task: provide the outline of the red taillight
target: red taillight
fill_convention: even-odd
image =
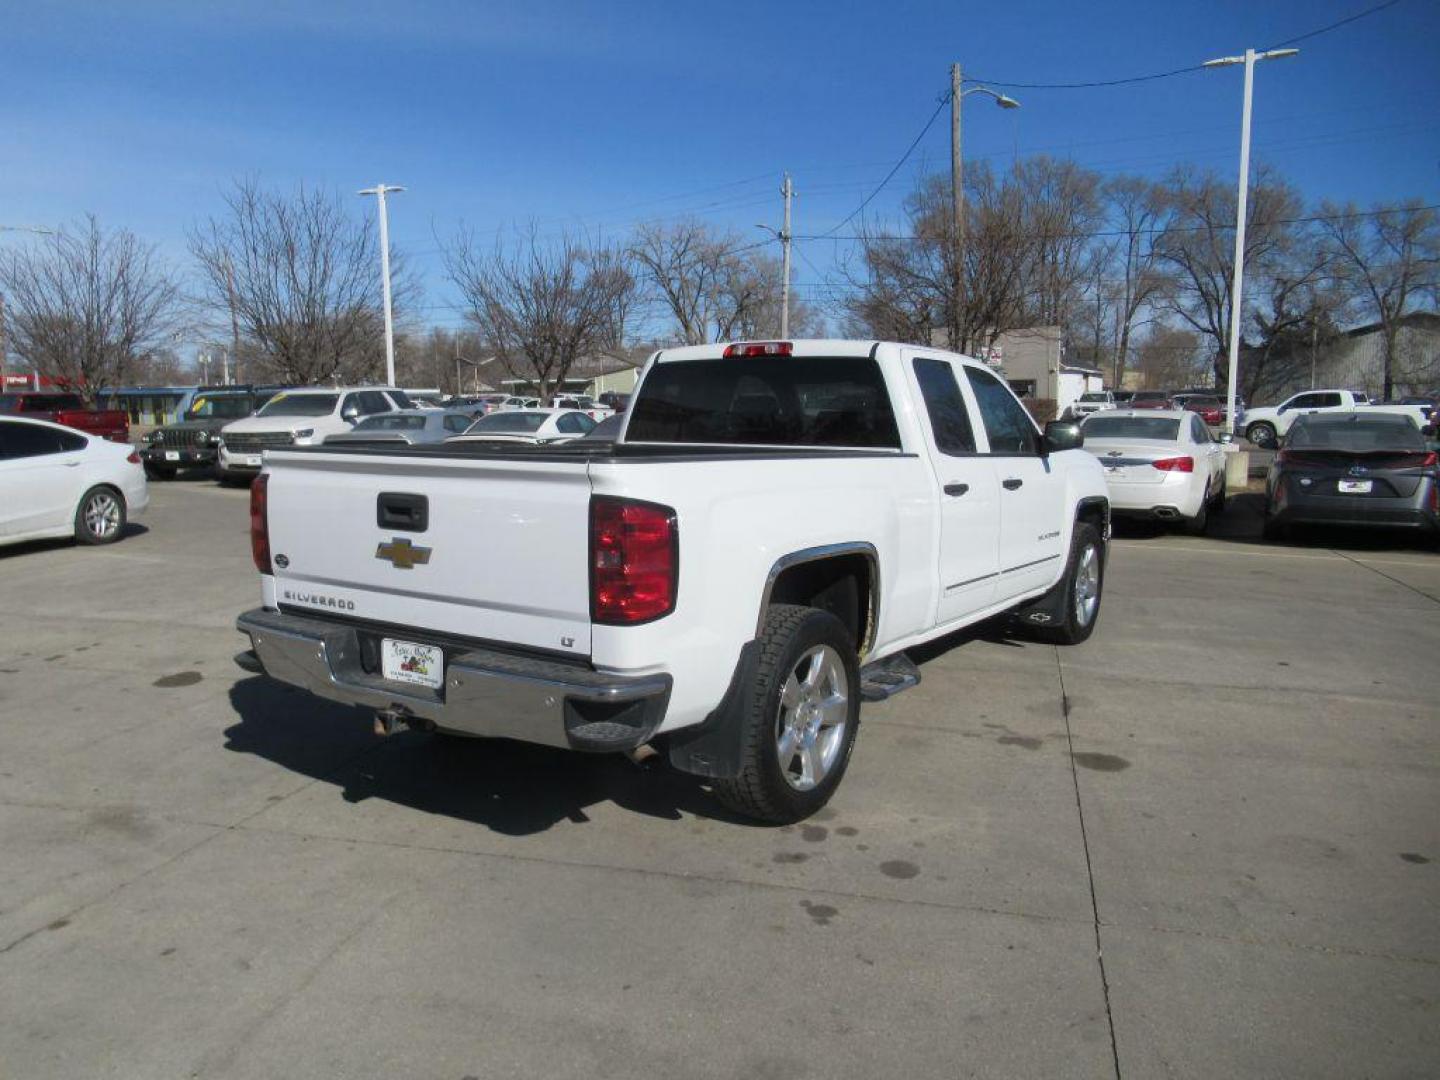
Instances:
[[[138,450],[132,450],[129,454],[126,459],[128,463],[137,465],[141,464],[141,459],[138,453]]]
[[[770,342],[741,342],[728,345],[723,354],[724,359],[774,356],[791,356],[793,351],[793,343],[788,341],[774,341]]]
[[[1152,467],[1162,471],[1173,471],[1191,473],[1194,469],[1194,458],[1187,456],[1156,460],[1151,463]]]
[[[272,573],[270,548],[268,534],[268,474],[262,474],[254,479],[250,491],[250,526],[252,557],[257,570],[266,576]]]
[[[632,625],[657,619],[670,613],[675,608],[678,574],[678,531],[673,508],[618,498],[599,496],[592,498],[590,512],[591,617],[593,622],[611,625]]]
[[[1440,463],[1440,454],[1435,451],[1427,451],[1418,465],[1421,467],[1434,467]]]

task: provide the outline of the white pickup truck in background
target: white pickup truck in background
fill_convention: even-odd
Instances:
[[[1420,405],[1371,405],[1367,396],[1352,391],[1328,389],[1307,391],[1293,395],[1277,406],[1249,408],[1245,413],[1244,428],[1245,437],[1256,446],[1265,449],[1274,448],[1284,439],[1293,423],[1299,416],[1315,413],[1353,412],[1360,410],[1394,413],[1411,417],[1420,429],[1427,425],[1427,418]]]
[[[1076,424],[1056,422],[1041,433],[1008,387],[980,363],[930,348],[875,342],[789,341],[669,348],[650,357],[617,441],[530,448],[461,443],[402,450],[291,447],[269,451],[252,492],[252,543],[263,603],[237,620],[253,645],[241,665],[337,701],[375,707],[382,731],[408,726],[593,751],[658,750],[677,768],[709,778],[717,797],[744,814],[772,821],[797,821],[825,805],[846,769],[858,728],[860,700],[884,697],[919,681],[905,650],[1006,611],[1049,640],[1075,644],[1089,637],[1098,616],[1110,528],[1105,481]]]

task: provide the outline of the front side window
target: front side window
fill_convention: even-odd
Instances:
[[[941,452],[952,455],[973,454],[976,448],[970,417],[951,364],[947,361],[925,357],[917,357],[913,366],[930,421],[936,445]]]
[[[1039,434],[1028,413],[1004,384],[988,372],[975,368],[966,367],[966,373],[975,396],[988,439],[991,454],[1032,455],[1039,453]]]
[[[632,406],[626,442],[775,446],[846,447],[899,449],[899,437],[890,400],[878,365],[869,357],[753,357],[659,363],[650,371]]]

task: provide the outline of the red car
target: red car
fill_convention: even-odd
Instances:
[[[1128,407],[1132,409],[1166,409],[1171,407],[1169,392],[1161,391],[1143,390],[1136,391],[1129,403]]]
[[[1184,406],[1186,410],[1200,414],[1203,421],[1210,426],[1219,426],[1224,422],[1225,414],[1225,407],[1218,397],[1192,396],[1186,402]]]
[[[124,410],[99,410],[87,408],[79,394],[64,392],[27,391],[0,393],[0,414],[48,421],[79,430],[87,434],[122,443],[129,442],[129,416]]]

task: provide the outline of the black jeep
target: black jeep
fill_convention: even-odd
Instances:
[[[250,416],[275,393],[275,389],[246,386],[225,386],[199,389],[180,421],[159,427],[148,434],[140,450],[146,473],[151,479],[172,480],[180,469],[213,469],[217,458],[216,444],[222,427],[234,420]]]

